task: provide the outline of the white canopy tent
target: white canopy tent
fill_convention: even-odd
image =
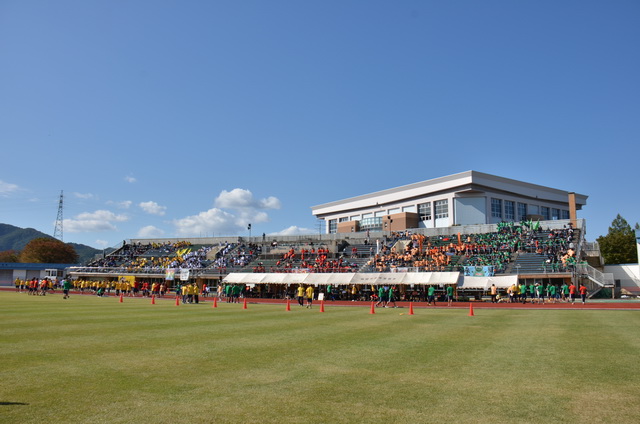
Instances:
[[[317,286],[320,285],[331,285],[335,286],[340,285],[345,285],[352,284],[352,280],[355,274],[356,273],[309,273],[302,283],[309,284]]]
[[[478,277],[466,276],[463,279],[462,284],[458,288],[462,290],[468,289],[469,290],[480,290],[478,289],[487,290],[493,283],[498,288],[504,289],[518,283],[518,275],[510,275],[508,276]]]
[[[397,272],[393,273],[231,273],[223,279],[223,283],[234,284],[288,284],[331,285],[391,285],[442,285],[457,284],[460,277],[460,272]]]
[[[458,284],[460,276],[460,272],[414,272],[412,273],[404,273],[403,284],[411,284],[434,285],[443,285]]]

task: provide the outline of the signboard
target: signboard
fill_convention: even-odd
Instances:
[[[176,280],[175,279],[175,269],[173,269],[167,268],[165,272],[165,280],[172,281]]]
[[[464,275],[467,276],[485,277],[489,277],[494,275],[494,271],[493,266],[464,266]]]
[[[180,272],[180,280],[183,281],[187,281],[189,280],[190,270],[188,269],[181,269]]]

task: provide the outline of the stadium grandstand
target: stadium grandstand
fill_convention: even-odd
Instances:
[[[434,286],[441,295],[448,285],[454,285],[458,295],[480,298],[493,285],[506,292],[519,284],[558,286],[571,282],[586,284],[592,296],[604,288],[614,288],[613,276],[601,272],[603,263],[599,250],[585,240],[586,222],[575,215],[586,203],[587,196],[472,171],[462,173],[313,207],[312,214],[326,222],[326,234],[303,236],[273,236],[222,238],[142,239],[125,240],[113,253],[99,257],[84,266],[68,268],[68,274],[76,281],[102,282],[113,288],[118,281],[130,280],[140,284],[163,283],[170,288],[189,282],[207,288],[240,284],[246,297],[293,298],[298,285],[315,285],[319,292],[330,292],[332,298],[370,300],[379,285],[396,285],[401,300],[424,299],[428,286]]]

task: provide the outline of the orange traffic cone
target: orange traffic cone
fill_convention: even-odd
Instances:
[[[324,307],[324,300],[322,300],[320,304],[320,312],[325,312]]]
[[[121,292],[119,299],[119,303],[123,303],[123,295]]]
[[[414,315],[413,304],[411,301],[409,307],[409,313],[407,314],[411,315]]]
[[[152,295],[151,302],[151,304],[155,304],[155,295]]]
[[[247,301],[245,297],[243,304],[243,309],[247,309]]]
[[[469,313],[468,316],[474,316],[473,305],[474,304],[470,303]]]
[[[217,308],[217,297],[214,297],[212,308]]]
[[[375,314],[375,306],[374,302],[371,302],[370,314]]]
[[[176,295],[175,305],[178,306],[180,305],[180,300],[178,295]]]
[[[287,299],[286,307],[286,311],[291,311],[290,304],[290,299]]]

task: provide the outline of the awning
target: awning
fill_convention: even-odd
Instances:
[[[311,284],[316,286],[321,285],[332,285],[334,286],[351,284],[352,279],[357,274],[353,273],[309,273],[306,277],[303,282],[305,284]]]
[[[460,272],[394,272],[392,273],[231,273],[224,278],[223,282],[231,284],[295,284],[324,285],[348,285],[352,284],[361,285],[408,285],[412,284],[433,285],[442,285],[457,284],[460,276]]]
[[[460,276],[460,272],[412,272],[408,273],[399,273],[399,275],[404,275],[404,277],[401,284],[411,284],[434,285],[444,285],[457,284]]]
[[[482,277],[477,277],[465,276],[459,289],[463,290],[468,289],[478,289],[487,290],[493,283],[498,288],[506,288],[510,287],[514,284],[517,284],[518,278],[517,274],[510,276],[504,276]]]

